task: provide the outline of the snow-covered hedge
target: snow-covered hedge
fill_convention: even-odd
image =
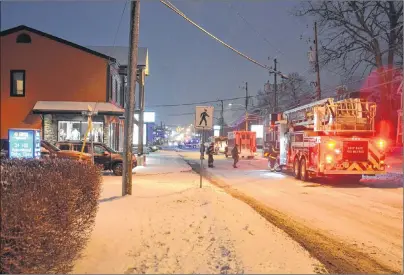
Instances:
[[[1,160],[1,230],[0,273],[66,273],[70,271],[76,259],[88,240],[94,223],[100,194],[101,172],[98,168],[89,163],[82,163],[72,160],[62,159],[54,160]]]

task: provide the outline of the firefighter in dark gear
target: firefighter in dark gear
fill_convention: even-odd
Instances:
[[[208,166],[209,168],[213,168],[213,164],[214,160],[213,157],[215,150],[213,141],[208,148],[207,150],[208,158]]]
[[[239,154],[237,146],[234,146],[231,152],[232,156],[232,157],[234,160],[233,167],[236,168],[238,167],[236,166],[239,160]]]
[[[226,146],[224,152],[225,157],[227,158],[228,156],[228,146]]]
[[[270,144],[269,148],[269,152],[268,159],[270,171],[273,172],[275,171],[275,165],[277,160],[278,154],[279,156],[279,151],[276,150],[274,145],[272,144]]]

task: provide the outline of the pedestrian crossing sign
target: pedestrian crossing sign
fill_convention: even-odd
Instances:
[[[212,106],[196,106],[195,120],[195,124],[194,124],[196,129],[200,129],[209,130],[213,128],[213,119],[214,107]]]

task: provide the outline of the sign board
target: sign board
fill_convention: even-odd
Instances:
[[[368,160],[368,141],[344,141],[343,144],[343,158],[350,161],[359,161],[359,162]]]
[[[41,148],[41,142],[40,131],[35,129],[9,129],[9,158],[40,158],[41,154],[40,150]]]
[[[155,121],[155,112],[144,112],[144,123],[154,123]],[[139,120],[139,114],[135,114],[134,117],[137,120]]]
[[[213,119],[214,107],[212,106],[196,106],[195,126],[196,129],[203,129],[208,130],[212,129],[213,125]]]
[[[256,133],[256,138],[263,138],[264,133],[264,129],[263,125],[251,125],[251,131]]]

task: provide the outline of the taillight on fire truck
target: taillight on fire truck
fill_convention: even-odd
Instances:
[[[334,140],[329,140],[327,143],[327,145],[328,149],[333,150],[335,149],[336,143]]]
[[[386,148],[386,141],[382,139],[378,139],[376,142],[376,144],[379,149],[384,151]]]
[[[331,164],[333,161],[333,156],[331,155],[326,155],[326,162],[327,164]]]

